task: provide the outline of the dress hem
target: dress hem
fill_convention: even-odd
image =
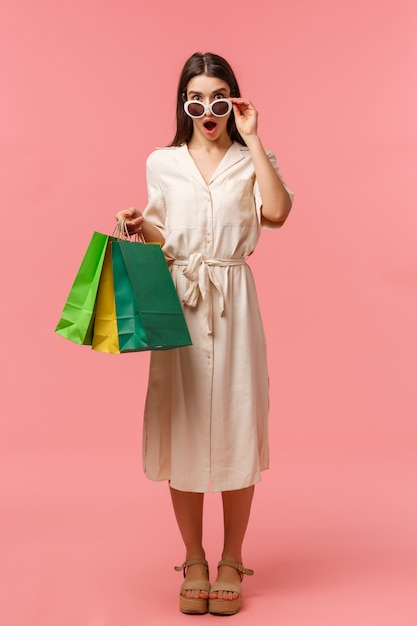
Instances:
[[[268,470],[270,466],[266,466],[266,467],[260,470],[260,474],[257,478],[246,483],[241,486],[235,487],[230,487],[226,489],[215,489],[211,488],[205,489],[195,489],[185,488],[174,485],[171,481],[169,477],[154,478],[150,476],[144,471],[145,477],[153,482],[161,482],[166,481],[170,483],[170,487],[178,491],[186,492],[191,493],[217,493],[229,491],[233,491],[247,488],[255,485],[261,482],[261,473]]]

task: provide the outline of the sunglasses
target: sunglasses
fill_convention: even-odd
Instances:
[[[197,100],[189,100],[184,103],[184,110],[191,118],[202,118],[205,114],[207,110],[210,110],[213,115],[217,117],[223,117],[229,114],[232,109],[232,105],[229,99],[218,98],[209,104],[205,104]]]

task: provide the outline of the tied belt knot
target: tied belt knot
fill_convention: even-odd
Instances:
[[[226,267],[245,264],[246,260],[242,258],[214,259],[205,259],[201,253],[192,253],[189,258],[184,260],[178,259],[173,261],[174,265],[184,266],[183,274],[190,282],[183,298],[184,305],[194,308],[196,308],[200,295],[207,308],[207,328],[208,334],[212,334],[212,319],[213,311],[211,293],[211,286],[215,288],[219,296],[219,305],[221,317],[223,316],[225,306],[223,290],[213,271],[212,266]]]

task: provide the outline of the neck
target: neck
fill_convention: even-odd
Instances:
[[[188,144],[188,148],[191,150],[198,150],[208,152],[206,153],[213,152],[224,151],[229,149],[233,143],[230,137],[227,135],[219,137],[218,139],[213,141],[209,141],[202,137],[193,134]]]

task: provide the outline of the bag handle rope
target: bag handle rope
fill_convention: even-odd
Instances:
[[[132,235],[129,233],[125,217],[116,221],[116,225],[113,231],[112,236],[119,240],[132,241],[133,237],[133,242],[137,242],[146,243],[142,233],[136,233]]]

